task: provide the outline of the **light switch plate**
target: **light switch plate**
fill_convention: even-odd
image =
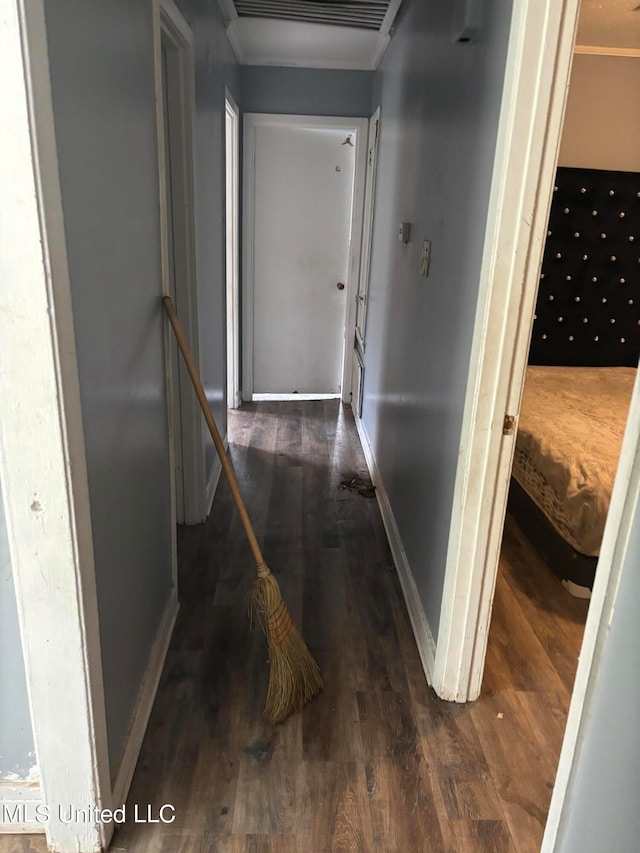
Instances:
[[[423,243],[420,267],[420,274],[425,277],[427,277],[429,273],[429,269],[431,252],[431,240],[424,240]]]

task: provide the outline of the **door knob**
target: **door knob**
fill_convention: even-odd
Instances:
[[[336,286],[338,290],[344,290],[345,286],[345,284],[341,282],[338,282]]]

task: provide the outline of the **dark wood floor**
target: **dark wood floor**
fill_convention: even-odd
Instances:
[[[341,481],[368,476],[350,411],[330,402],[248,404],[230,417],[231,454],[268,559],[278,576],[286,601],[322,668],[327,688],[303,713],[274,730],[261,721],[267,674],[266,647],[259,630],[248,631],[244,598],[253,577],[253,565],[225,484],[221,483],[209,522],[180,532],[181,611],[128,802],[175,805],[177,818],[170,827],[126,823],[117,833],[111,849],[128,853],[327,853],[331,851],[435,851],[539,851],[564,728],[588,603],[571,598],[546,568],[511,519],[507,519],[482,696],[478,702],[463,706],[442,702],[427,688],[376,501],[340,487]],[[30,846],[2,847],[0,851],[28,851]]]

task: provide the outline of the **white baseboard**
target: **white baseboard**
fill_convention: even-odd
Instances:
[[[205,518],[209,517],[222,470],[222,466],[220,460],[217,455],[212,466],[208,481],[206,487],[206,514]],[[223,441],[225,450],[228,450],[228,435],[225,435]]]
[[[298,393],[289,394],[281,393],[254,393],[250,396],[252,401],[285,401],[308,400],[317,400],[340,399],[342,394],[338,393],[334,394]]]
[[[367,433],[361,418],[354,414],[355,421],[372,481],[376,488],[376,494],[383,522],[402,589],[422,664],[428,684],[432,685],[435,666],[436,645],[420,600],[413,576],[377,463]]]
[[[42,791],[39,783],[23,781],[0,782],[0,835],[4,834],[45,833],[45,821],[36,822],[36,808],[43,805]]]
[[[114,808],[121,806],[126,800],[140,752],[168,650],[179,608],[176,588],[174,588],[165,608],[158,631],[151,650],[148,667],[143,677],[124,751],[114,784],[112,800]]]

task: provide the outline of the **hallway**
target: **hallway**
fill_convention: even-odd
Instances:
[[[563,732],[586,606],[555,589],[556,610],[550,612],[540,589],[557,582],[536,559],[514,524],[508,524],[482,699],[468,707],[443,703],[427,688],[396,574],[393,568],[376,500],[341,487],[341,482],[368,478],[351,411],[333,401],[247,404],[230,414],[230,451],[265,553],[281,584],[283,595],[322,669],[327,687],[303,713],[274,730],[260,722],[267,678],[266,647],[259,629],[249,630],[244,598],[253,577],[253,564],[225,482],[221,482],[208,523],[180,530],[180,614],[128,802],[129,815],[134,804],[175,805],[176,819],[170,826],[126,823],[117,832],[111,849],[120,853],[195,853],[235,851],[321,853],[328,851],[412,851],[539,850]]]

